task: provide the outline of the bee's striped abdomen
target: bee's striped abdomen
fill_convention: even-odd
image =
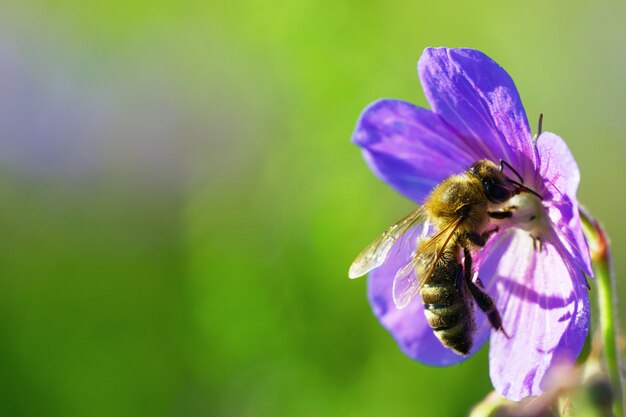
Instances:
[[[473,303],[468,295],[466,286],[462,276],[463,272],[462,266],[454,261],[446,262],[442,260],[436,265],[432,275],[421,291],[426,317],[430,325],[443,345],[462,355],[468,354],[472,346],[475,329],[473,310]]]

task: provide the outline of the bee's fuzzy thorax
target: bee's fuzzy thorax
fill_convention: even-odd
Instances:
[[[487,208],[488,202],[479,179],[467,172],[462,174],[454,175],[446,179],[435,188],[424,204],[424,208],[435,225],[440,229],[444,227],[451,222],[456,220],[461,216],[465,217],[459,226],[458,233],[464,233],[473,230],[481,229],[488,219],[487,214]]]

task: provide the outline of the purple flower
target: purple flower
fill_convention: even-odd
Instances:
[[[501,205],[514,209],[513,218],[500,221],[499,231],[490,237],[485,246],[474,252],[474,269],[499,310],[505,332],[492,330],[484,314],[476,308],[476,330],[471,354],[478,350],[490,335],[490,375],[494,386],[499,393],[513,401],[542,393],[544,377],[556,365],[571,363],[578,357],[587,335],[589,323],[589,301],[585,275],[592,275],[587,244],[582,233],[576,196],[580,176],[577,165],[565,142],[555,134],[545,132],[533,140],[521,99],[511,78],[498,64],[479,51],[467,49],[426,48],[418,63],[418,73],[432,111],[399,100],[383,99],[375,102],[365,109],[357,124],[352,140],[360,147],[367,162],[376,175],[404,195],[419,204],[423,203],[435,186],[451,175],[463,173],[478,160],[506,161],[520,174],[526,186],[541,195],[542,200],[527,192],[520,193]],[[417,296],[403,309],[396,308],[392,294],[394,276],[414,255],[416,241],[423,228],[418,226],[411,229],[407,245],[394,244],[382,264],[369,274],[368,297],[375,315],[394,337],[402,350],[411,358],[430,365],[441,366],[453,365],[467,359],[442,345],[427,322],[421,297]]]

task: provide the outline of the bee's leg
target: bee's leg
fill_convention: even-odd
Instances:
[[[490,217],[497,220],[501,220],[509,218],[511,218],[513,214],[513,211],[509,210],[505,210],[501,211],[492,211],[488,212],[489,217]]]
[[[492,327],[498,331],[502,331],[504,335],[510,338],[503,328],[501,316],[489,294],[480,286],[472,281],[472,260],[471,253],[468,248],[464,248],[464,255],[465,259],[464,264],[465,273],[464,274],[465,280],[470,291],[479,308],[485,313]]]
[[[488,240],[491,236],[499,231],[499,227],[495,226],[494,229],[483,232],[481,235],[485,240]]]
[[[463,236],[462,240],[463,246],[469,246],[474,245],[480,247],[484,247],[487,241],[491,235],[499,231],[499,227],[495,227],[494,229],[484,232],[480,234],[474,231],[468,232]]]
[[[486,242],[486,238],[477,232],[471,231],[472,232],[467,232],[464,237],[466,241],[467,242],[477,246],[481,247],[485,246]]]
[[[464,281],[465,280],[463,267],[461,264],[457,264],[457,271],[456,275],[455,284],[456,288],[460,288]]]

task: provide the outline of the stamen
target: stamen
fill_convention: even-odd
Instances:
[[[542,134],[543,128],[542,130],[543,118],[543,113],[540,113],[539,117],[537,133],[536,134],[533,138],[533,144],[536,146],[539,136]]]

